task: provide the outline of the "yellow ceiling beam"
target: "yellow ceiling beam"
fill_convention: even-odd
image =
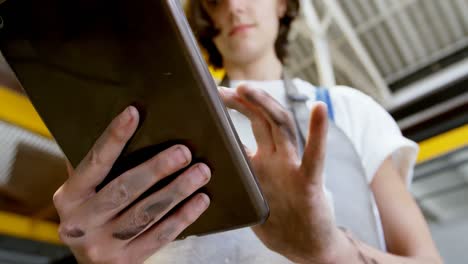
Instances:
[[[21,94],[8,88],[0,87],[0,120],[2,120],[13,124],[35,133],[36,133],[49,138],[53,138],[50,133],[28,98]]]
[[[459,127],[438,135],[434,137],[430,138],[419,143],[420,149],[419,155],[417,161],[419,163],[432,159],[460,148],[468,146],[468,124],[463,126]]]
[[[49,222],[35,219],[11,213],[5,212],[0,211],[0,233],[6,235],[22,238],[33,240],[46,242],[56,244],[61,244],[58,234],[58,225],[54,223]]]

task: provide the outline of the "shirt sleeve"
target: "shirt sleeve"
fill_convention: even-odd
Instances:
[[[375,101],[370,97],[355,89],[343,86],[330,89],[331,98],[335,117],[335,122],[338,127],[342,129],[352,142],[360,158],[365,171],[368,182],[371,183],[378,169],[384,160],[391,156],[392,160],[401,176],[406,182],[409,187],[413,176],[413,168],[416,161],[418,150],[418,145],[414,142],[404,137],[395,121],[389,113]]]

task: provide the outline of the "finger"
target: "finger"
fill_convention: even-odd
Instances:
[[[270,153],[274,151],[274,147],[273,138],[271,130],[269,123],[263,116],[259,111],[256,111],[252,108],[247,107],[247,103],[242,99],[234,89],[220,88],[220,94],[226,106],[232,109],[236,110],[246,116],[250,120],[253,132],[258,146],[257,147],[258,151],[264,151]]]
[[[244,144],[243,143],[243,147],[246,154],[249,159],[250,159],[256,154]]]
[[[71,164],[68,160],[66,160],[66,163],[67,173],[70,178],[72,174],[73,176],[74,170]]]
[[[92,148],[78,166],[76,167],[74,172],[70,178],[68,185],[73,187],[68,188],[70,195],[74,195],[78,197],[82,196],[87,193],[94,190],[97,185],[102,182],[102,181],[109,172],[118,157],[128,141],[136,130],[138,123],[139,116],[136,108],[132,106],[129,106],[113,120],[96,142]]]
[[[112,225],[112,237],[118,240],[128,241],[145,230],[158,221],[173,208],[206,184],[207,184],[211,176],[211,172],[207,166],[203,164],[196,164],[189,169],[160,191],[150,196],[137,204],[115,220]]]
[[[165,150],[149,160],[129,171],[121,175],[108,184],[100,191],[86,202],[77,213],[83,221],[83,225],[88,228],[101,225],[107,222],[130,204],[151,187],[161,180],[173,174],[189,165],[192,157],[190,151],[187,147],[180,145],[176,145],[166,150]]]
[[[325,104],[319,101],[313,108],[311,116],[308,139],[304,150],[304,154],[302,162],[301,169],[310,179],[314,183],[321,184],[323,180],[322,175],[326,150],[326,140],[328,127],[327,108]]]
[[[264,115],[269,122],[272,129],[273,140],[275,143],[277,148],[286,151],[291,154],[296,154],[297,141],[294,120],[290,112],[286,109],[272,97],[267,92],[244,85],[238,87],[239,96],[244,99]]]
[[[161,248],[178,237],[180,233],[197,220],[208,207],[210,202],[209,197],[205,194],[197,194],[176,211],[163,221],[149,229],[141,235],[130,242],[124,250],[128,252],[133,252],[135,259],[139,259],[140,262],[145,260]]]

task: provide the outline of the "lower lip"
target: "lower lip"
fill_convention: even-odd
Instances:
[[[255,26],[250,25],[248,26],[243,26],[239,27],[232,31],[229,35],[232,36],[236,35],[236,34],[245,32],[253,28]]]

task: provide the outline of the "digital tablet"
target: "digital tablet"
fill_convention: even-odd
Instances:
[[[261,223],[266,220],[269,211],[229,117],[187,22],[179,0],[41,0],[7,0],[0,3],[0,50],[13,70],[43,120],[72,165],[76,166],[91,148],[93,144],[113,118],[129,105],[137,106],[141,116],[139,127],[106,179],[97,190],[125,171],[147,160],[166,148],[179,143],[188,146],[193,154],[193,162],[205,162],[212,170],[211,182],[202,190],[210,196],[211,202],[209,209],[179,237],[212,233]],[[159,188],[166,182],[153,187],[146,195]]]

